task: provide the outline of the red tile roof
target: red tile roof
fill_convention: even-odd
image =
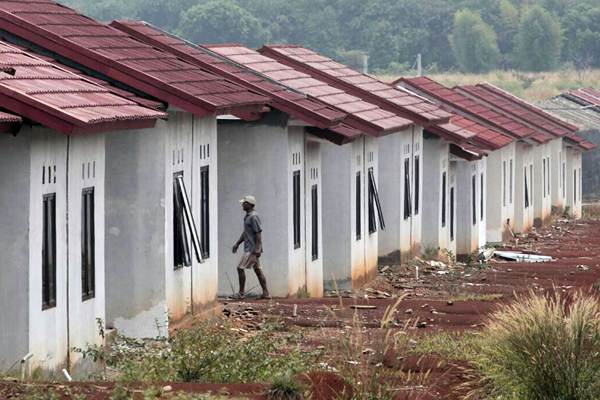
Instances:
[[[229,81],[203,70],[168,53],[145,44],[120,31],[95,21],[51,0],[5,0],[0,2],[0,28],[12,34],[106,76],[175,106],[198,115],[208,115],[259,111],[269,99],[251,92]]]
[[[290,89],[267,77],[254,72],[219,55],[206,48],[195,45],[142,21],[122,20],[124,21],[112,21],[111,26],[124,32],[148,44],[169,52],[182,59],[199,66],[215,74],[223,76],[232,81],[249,88],[257,92],[271,97],[270,105],[294,117],[322,129],[329,129],[342,136],[341,142],[345,142],[361,136],[361,132],[354,129],[340,122],[348,115],[319,101],[313,100],[298,92]]]
[[[578,103],[584,106],[596,106],[600,107],[600,91],[593,88],[583,88],[579,89],[572,90],[562,94],[562,96]]]
[[[597,148],[596,144],[585,139],[574,134],[570,134],[570,135],[565,136],[565,139],[575,144],[583,150],[586,151],[592,150]]]
[[[17,133],[21,126],[23,121],[21,117],[16,115],[1,111],[0,112],[0,133]]]
[[[572,132],[561,124],[554,122],[555,118],[541,110],[537,111],[535,107],[489,84],[479,84],[477,85],[468,85],[456,87],[457,90],[482,100],[519,119],[524,123],[532,125],[555,137],[560,137]]]
[[[421,124],[442,123],[448,122],[450,114],[441,109],[436,105],[407,91],[397,89],[368,75],[363,74],[333,60],[301,46],[289,45],[267,45],[257,51],[262,54],[308,74],[331,85],[379,106],[380,107]]]
[[[84,132],[128,128],[149,127],[154,125],[156,119],[167,117],[164,113],[142,107],[131,101],[112,94],[106,89],[70,72],[12,46],[0,41],[0,104],[6,109],[64,133]]]
[[[494,93],[499,96],[509,100],[514,103],[518,104],[522,107],[537,115],[537,116],[553,123],[561,126],[572,133],[576,132],[580,129],[578,127],[567,122],[522,99],[496,86],[486,83],[476,85],[484,88],[490,92]]]
[[[255,51],[241,45],[229,44],[227,45],[211,45],[206,47],[218,54],[234,62],[242,65],[258,73],[306,95],[310,98],[318,100],[349,115],[344,121],[352,127],[372,135],[379,135],[399,131],[413,124],[410,120],[400,117],[373,104],[332,86],[307,74],[262,55]]]
[[[504,134],[507,134],[516,139],[531,139],[539,143],[543,143],[549,140],[543,133],[524,124],[515,118],[495,110],[492,106],[464,95],[458,91],[450,89],[435,81],[427,77],[418,77],[414,78],[401,78],[393,84],[402,84],[433,100],[439,101],[449,107],[450,110],[457,112],[468,118],[487,125]]]

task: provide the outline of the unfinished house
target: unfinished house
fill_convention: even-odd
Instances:
[[[94,21],[68,8],[50,1],[0,3],[0,32],[6,39],[34,49],[63,63],[149,100],[162,102],[167,109],[169,120],[158,122],[156,129],[109,136],[106,141],[107,211],[105,220],[106,238],[106,323],[109,328],[116,328],[126,335],[140,337],[166,335],[169,321],[179,319],[188,313],[201,313],[214,307],[217,294],[218,265],[217,132],[216,116],[222,114],[236,114],[244,116],[261,111],[268,99],[184,61],[169,53],[145,44],[118,30]]]
[[[342,122],[347,115],[280,83],[260,72],[265,64],[256,63],[247,68],[249,50],[239,46],[219,46],[211,49],[186,42],[147,23],[135,21],[118,21],[111,24],[145,42],[170,52],[179,57],[239,84],[271,97],[270,106],[272,111],[253,121],[244,121],[232,116],[220,118],[218,122],[219,159],[222,165],[219,169],[219,204],[220,246],[219,294],[230,295],[237,292],[237,256],[231,255],[231,246],[240,235],[243,215],[238,200],[247,193],[255,195],[265,231],[263,263],[266,270],[272,295],[285,296],[306,292],[314,298],[323,295],[322,182],[321,148],[325,142],[340,145],[360,138],[363,134]],[[247,275],[248,287],[258,286],[253,273]]]
[[[336,285],[343,288],[355,286],[376,274],[378,251],[378,233],[385,228],[386,219],[380,195],[386,189],[380,188],[378,161],[379,137],[405,129],[412,124],[410,120],[400,117],[296,69],[246,48],[226,46],[210,46],[211,50],[262,75],[278,82],[308,97],[319,101],[338,111],[346,113],[345,123],[363,134],[346,146],[338,146],[331,143],[322,143],[320,147],[321,159],[323,256],[324,287],[330,288]],[[269,265],[265,256],[265,267],[268,271]]]
[[[391,263],[407,260],[420,254],[422,249],[423,187],[424,161],[423,148],[423,127],[446,123],[451,116],[431,102],[408,91],[392,87],[368,75],[363,74],[333,60],[301,46],[279,45],[277,46],[265,46],[258,51],[263,54],[310,75],[352,95],[358,97],[383,109],[414,122],[412,126],[397,134],[379,138],[379,176],[380,186],[385,188],[381,193],[381,200],[384,213],[387,217],[388,223],[385,230],[379,233],[379,256],[382,262]]]
[[[165,117],[164,113],[144,108],[131,101],[113,94],[103,87],[4,42],[0,42],[0,62],[3,66],[0,81],[2,92],[0,99],[3,108],[18,113],[26,122],[21,123],[20,117],[2,115],[0,129],[13,133],[0,135],[0,163],[2,167],[0,205],[0,223],[2,227],[0,247],[0,371],[15,365],[29,352],[32,356],[25,370],[55,370],[75,364],[81,358],[71,348],[103,343],[96,320],[105,321],[105,138],[125,129],[153,128],[157,118]]]

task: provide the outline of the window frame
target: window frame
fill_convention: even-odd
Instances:
[[[441,212],[441,226],[442,228],[446,227],[446,212],[447,214],[446,205],[447,176],[447,172],[443,170],[442,177],[442,191]]]
[[[82,190],[81,217],[81,278],[82,284],[81,288],[82,294],[82,301],[84,301],[95,298],[95,187],[87,187]]]
[[[209,166],[205,165],[200,168],[200,243],[201,257],[205,260],[210,258],[210,173]]]
[[[311,188],[311,251],[312,261],[318,260],[319,256],[319,221],[318,214],[319,210],[318,201],[318,184],[313,184]]]
[[[57,231],[56,222],[56,193],[43,194],[42,209],[42,253],[42,310],[55,308],[57,304],[56,293],[57,293],[56,286],[57,265],[56,264],[56,235]],[[49,254],[48,250],[52,252]]]
[[[412,216],[412,202],[411,195],[410,172],[410,158],[406,157],[404,160],[404,206],[403,211],[404,211],[403,215],[404,221]]]
[[[477,223],[477,195],[476,191],[477,187],[476,180],[476,174],[472,174],[472,184],[471,188],[472,192],[472,225],[476,225]]]
[[[300,248],[302,243],[301,238],[301,193],[300,170],[294,170],[292,176],[292,186],[293,206],[292,210],[293,228],[293,248],[296,249]]]
[[[485,187],[484,176],[483,172],[480,175],[480,221],[484,221],[485,214],[484,209],[485,209],[484,205],[485,197],[484,199]],[[512,199],[511,202],[512,204]]]
[[[362,239],[362,211],[361,207],[362,203],[362,176],[361,171],[357,171],[355,178],[355,236],[357,241]]]
[[[414,211],[413,215],[419,215],[420,203],[420,155],[414,155],[414,167],[413,165],[414,172],[414,178],[413,176],[414,184]]]
[[[450,240],[451,242],[455,240],[455,191],[455,187],[451,186],[450,189],[450,206],[449,204],[450,212]]]
[[[201,251],[200,242],[187,191],[184,180],[184,175],[183,171],[178,171],[173,174],[173,264],[174,270],[192,266],[192,255],[190,250],[188,234],[190,235],[193,249],[197,260],[200,264],[204,261],[201,255]],[[181,253],[181,258],[180,260],[176,251],[178,246]],[[177,245],[177,240],[178,234],[181,242],[180,246]]]

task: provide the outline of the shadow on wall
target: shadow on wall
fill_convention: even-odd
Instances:
[[[589,130],[581,133],[580,136],[598,145],[599,147],[594,150],[583,153],[582,162],[582,192],[583,200],[587,202],[600,200],[600,174],[597,172],[600,170],[600,130],[594,129],[596,130]]]

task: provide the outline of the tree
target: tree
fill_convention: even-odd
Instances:
[[[486,72],[496,67],[499,57],[499,53],[496,34],[492,28],[484,22],[478,13],[467,10],[462,10],[455,13],[453,31],[449,38],[450,43],[456,60],[462,70],[466,72]]]
[[[520,69],[528,71],[539,71],[550,70],[556,67],[560,59],[562,43],[562,36],[559,20],[540,6],[534,6],[525,11],[522,17],[518,32],[515,39],[514,52],[514,60],[516,64]]]
[[[600,67],[600,6],[594,6],[581,4],[569,10],[563,19],[565,42],[570,44],[565,49],[565,59],[574,63],[578,68],[593,67]]]
[[[192,7],[183,13],[178,29],[179,34],[192,42],[199,43],[241,42],[249,46],[258,47],[268,41],[269,35],[258,19],[231,0],[210,0],[206,2]]]

